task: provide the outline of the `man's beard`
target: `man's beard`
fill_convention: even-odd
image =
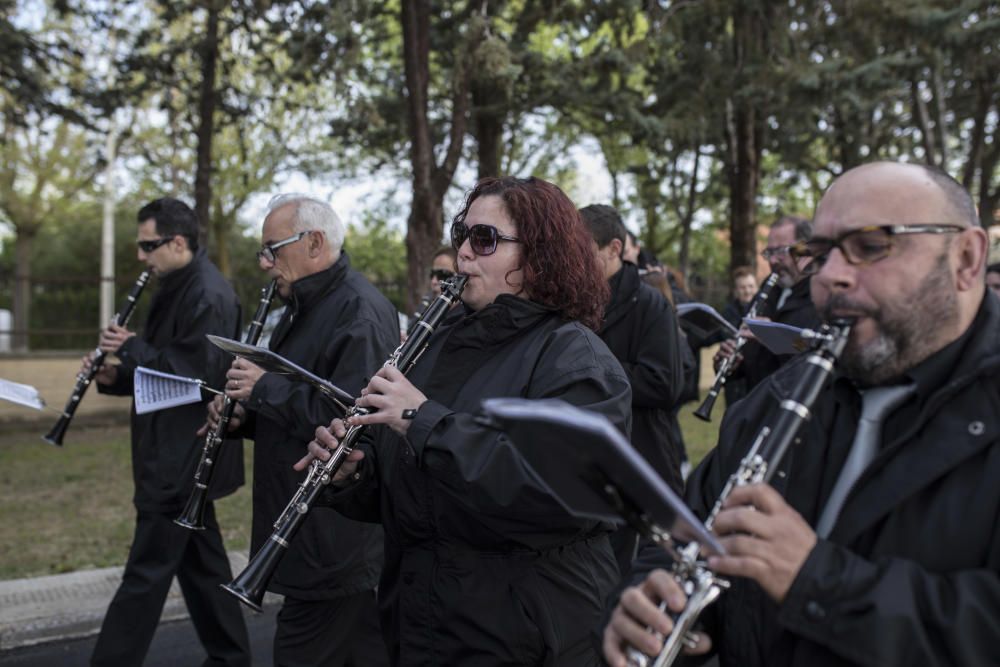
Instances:
[[[833,294],[824,306],[822,314],[824,320],[831,321],[835,310],[852,312],[869,317],[876,326],[876,337],[862,347],[852,339],[848,343],[839,361],[840,368],[846,376],[867,385],[879,385],[899,377],[936,351],[936,333],[943,324],[955,321],[958,316],[958,307],[954,297],[955,291],[948,263],[948,255],[946,251],[939,256],[934,267],[914,289],[898,295],[880,310],[854,303],[845,294]]]

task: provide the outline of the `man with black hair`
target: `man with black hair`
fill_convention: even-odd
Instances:
[[[579,211],[594,240],[594,249],[611,291],[611,298],[606,308],[603,322],[598,334],[625,369],[632,389],[632,443],[674,490],[680,492],[683,486],[680,470],[684,444],[675,440],[678,432],[674,408],[684,389],[683,362],[678,322],[670,304],[663,295],[640,279],[636,265],[620,259],[627,232],[616,209],[606,205],[590,205]],[[616,532],[612,539],[620,569],[625,570],[633,559],[638,534],[628,526]]]
[[[131,420],[134,503],[137,513],[135,533],[119,589],[110,603],[90,663],[118,667],[143,664],[173,578],[176,574],[192,620],[208,655],[204,665],[235,667],[251,664],[246,626],[237,602],[219,587],[233,577],[211,501],[207,504],[204,531],[190,531],[173,524],[190,494],[202,444],[196,432],[205,417],[204,401],[137,416],[133,408]],[[235,337],[240,329],[240,306],[232,287],[197,245],[198,225],[194,211],[180,200],[164,198],[149,203],[138,212],[138,257],[160,281],[141,336],[121,326],[111,325],[100,334],[99,350],[116,355],[120,364],[105,364],[96,376],[100,393],[133,395],[133,375],[138,366],[205,381],[209,387],[222,387],[228,362],[225,354],[206,340],[206,334]],[[242,441],[227,441],[216,464],[210,501],[229,494],[243,484]],[[92,354],[83,361],[86,370],[92,362]]]

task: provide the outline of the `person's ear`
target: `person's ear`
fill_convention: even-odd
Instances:
[[[956,286],[959,291],[965,291],[983,283],[982,277],[985,263],[988,252],[989,240],[985,231],[978,227],[971,227],[962,231],[958,236],[953,247],[954,267],[956,278]]]
[[[322,254],[326,244],[326,237],[322,232],[313,230],[307,233],[307,244],[309,256],[313,258],[320,256]]]
[[[609,244],[610,254],[615,257],[621,258],[624,246],[621,240],[617,238],[613,238]]]

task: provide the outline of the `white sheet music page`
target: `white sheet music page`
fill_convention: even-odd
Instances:
[[[8,401],[28,407],[40,410],[45,406],[45,402],[40,397],[36,388],[30,385],[18,383],[0,378],[0,399]]]
[[[135,369],[134,380],[134,397],[136,413],[143,414],[178,406],[202,401],[200,385],[200,380],[170,374],[139,366]]]

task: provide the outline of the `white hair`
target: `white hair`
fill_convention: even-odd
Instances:
[[[275,195],[268,204],[267,215],[280,208],[290,205],[295,205],[293,220],[293,232],[311,231],[319,231],[323,233],[335,251],[339,251],[343,246],[345,235],[345,226],[329,204],[306,194],[292,193]]]

